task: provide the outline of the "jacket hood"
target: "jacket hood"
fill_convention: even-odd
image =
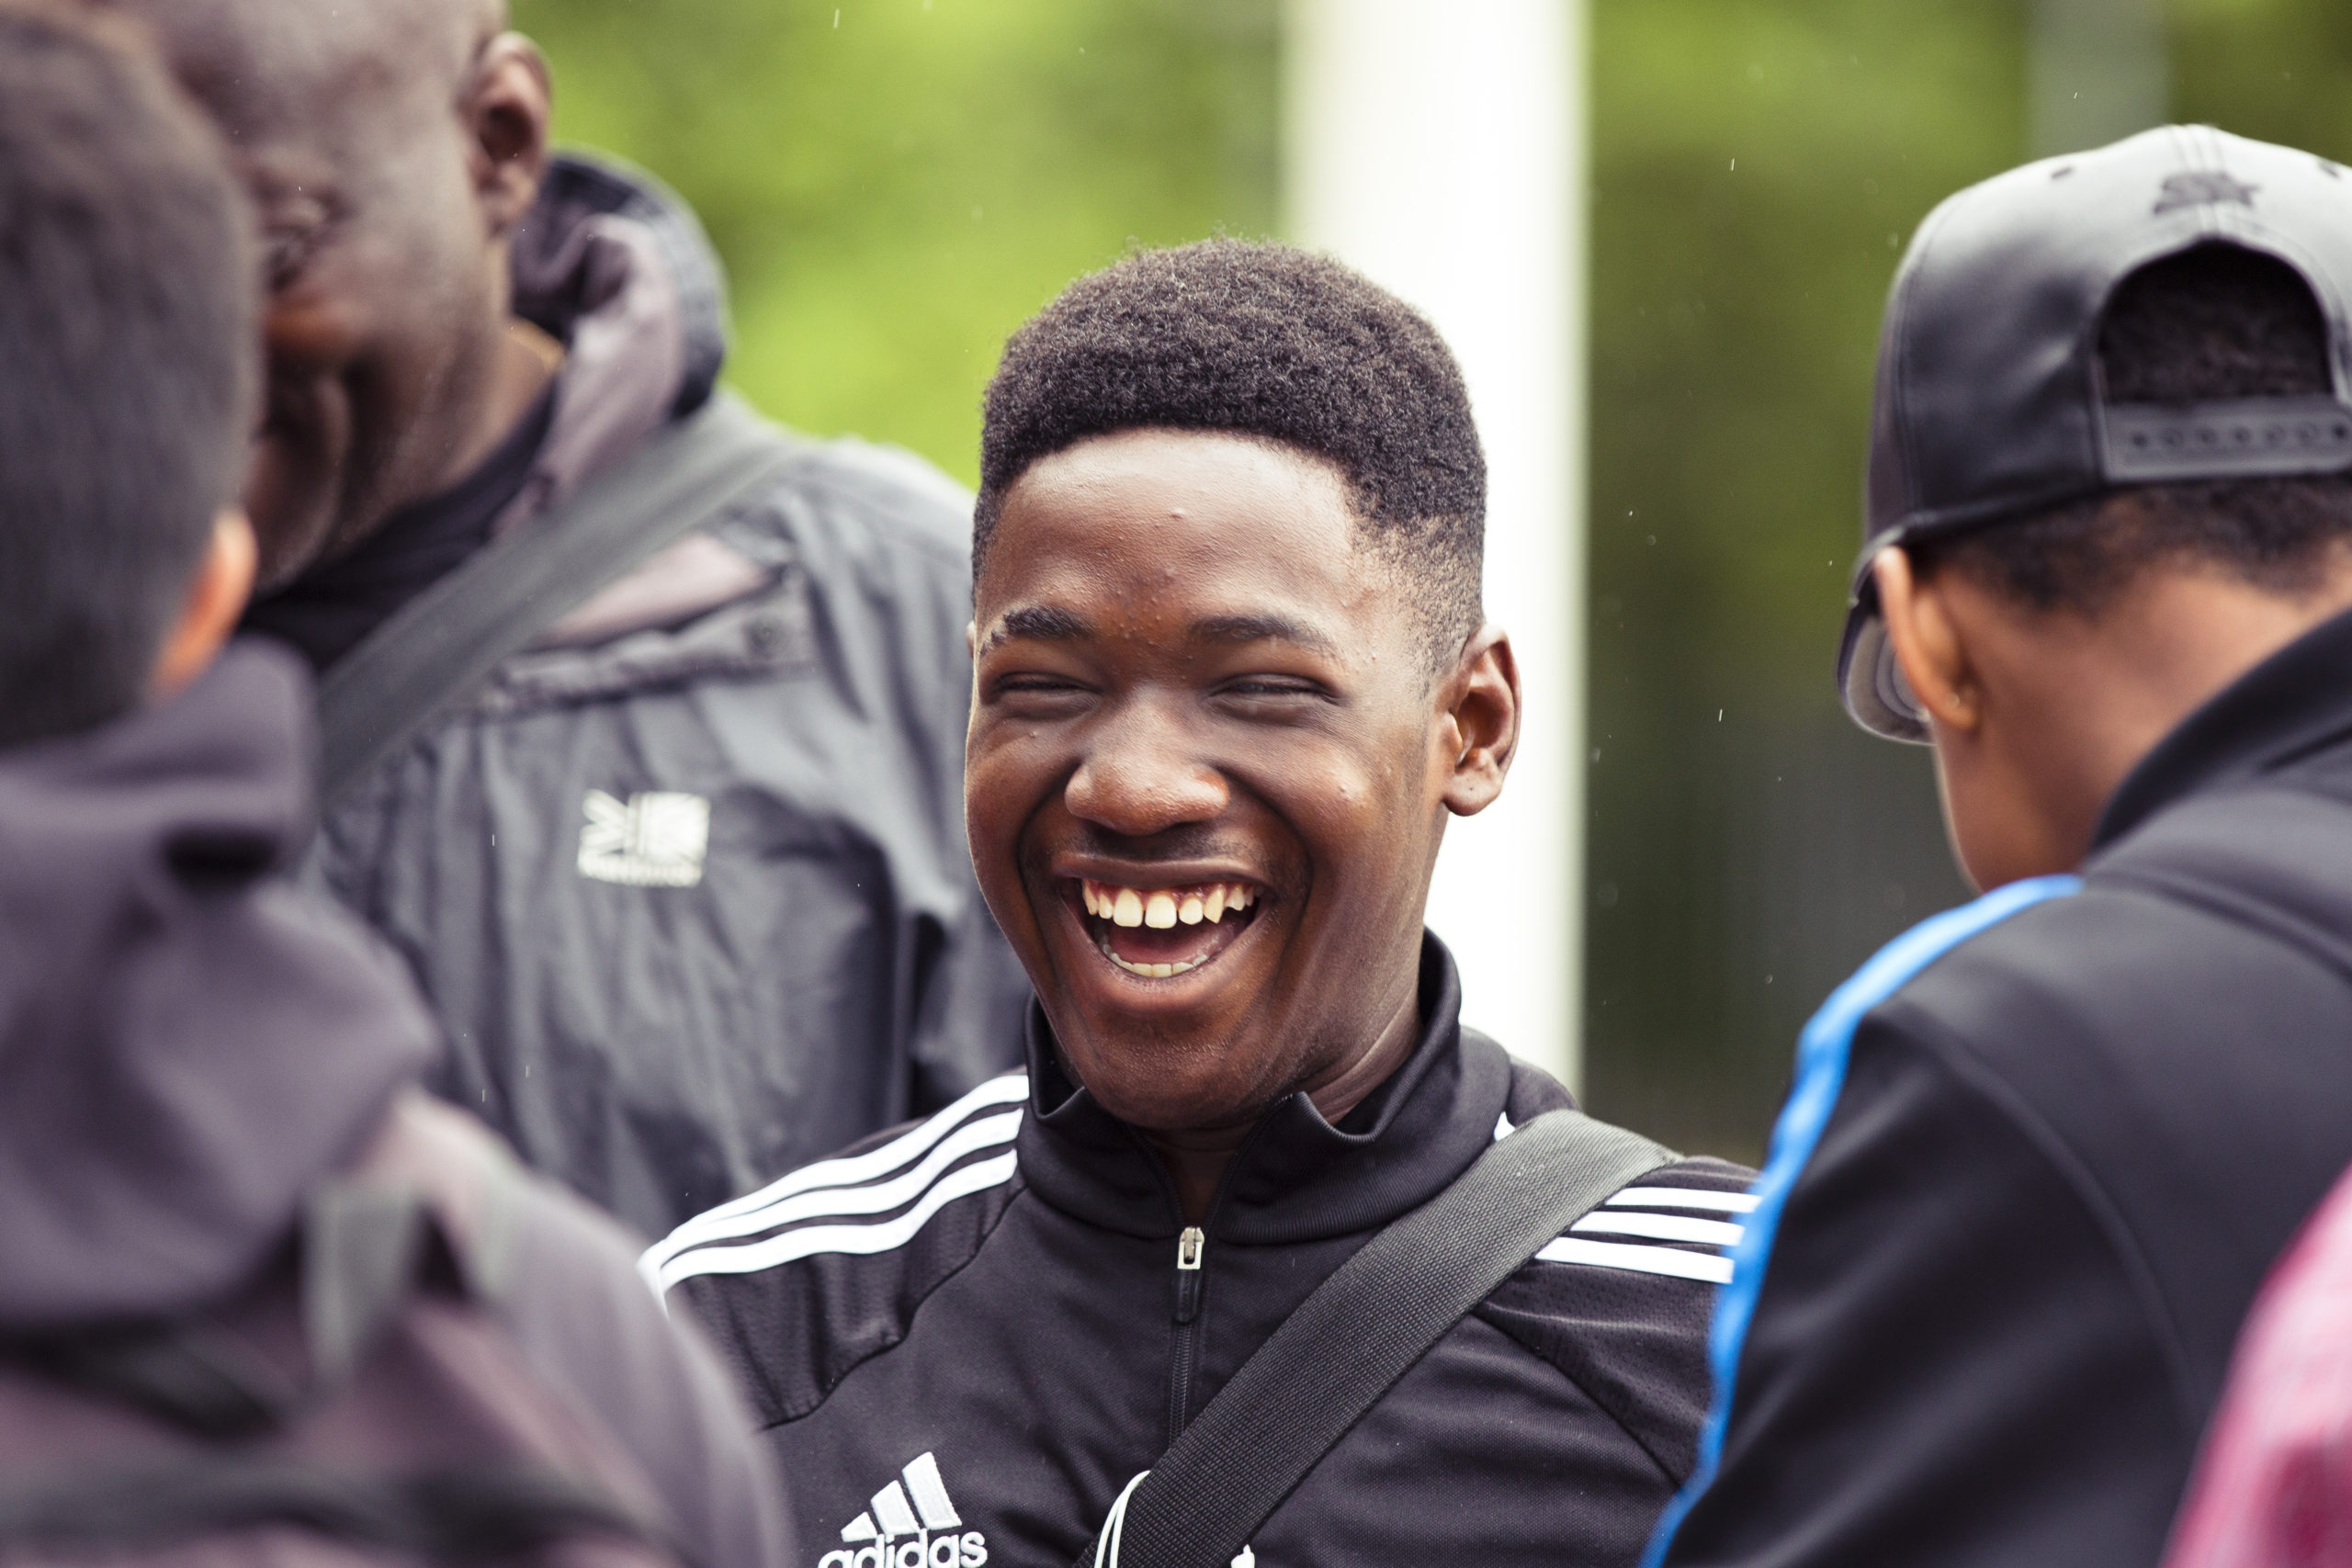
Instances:
[[[528,525],[669,423],[699,410],[712,395],[726,355],[728,325],[723,270],[697,220],[683,200],[650,175],[604,156],[572,152],[553,159],[532,211],[517,232],[511,261],[514,312],[562,342],[566,356],[555,386],[549,426],[527,479],[494,525],[500,533]],[[767,586],[769,571],[704,533],[673,543],[567,613],[537,641],[539,647],[592,645],[637,630],[674,625]]]
[[[85,734],[0,752],[0,1325],[19,1326],[182,1311],[234,1288],[288,1235],[305,1190],[356,1154],[399,1089],[419,1076],[435,1051],[435,1032],[394,962],[349,919],[275,874],[309,838],[312,784],[307,680],[289,654],[242,643],[178,698]]]
[[[1272,1105],[1227,1168],[1207,1224],[1223,1240],[1280,1245],[1382,1226],[1448,1185],[1496,1139],[1511,1093],[1511,1060],[1498,1043],[1460,1025],[1461,985],[1450,953],[1433,934],[1424,933],[1419,973],[1421,1034],[1413,1053],[1336,1125],[1326,1120],[1306,1093],[1294,1092]],[[1030,1111],[1017,1134],[1022,1174],[1031,1189],[1056,1207],[1104,1229],[1148,1237],[1173,1237],[1182,1225],[1170,1179],[1144,1134],[1103,1108],[1065,1071],[1042,1008],[1033,1001],[1029,1027]]]
[[[712,395],[725,357],[728,328],[724,279],[718,261],[691,209],[651,175],[609,159],[573,152],[553,158],[534,206],[517,231],[510,256],[514,312],[564,344],[567,357],[557,385],[552,422],[531,479],[502,521],[508,525],[545,508],[593,472],[621,457],[665,423],[697,410]]]

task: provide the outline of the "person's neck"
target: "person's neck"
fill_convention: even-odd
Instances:
[[[1145,1133],[1173,1181],[1181,1211],[1188,1226],[1204,1224],[1230,1161],[1263,1117],[1258,1116],[1215,1127]],[[1319,1079],[1302,1086],[1325,1121],[1335,1125],[1395,1073],[1411,1055],[1420,1037],[1418,987],[1408,987],[1402,1003],[1369,1045]]]
[[[2028,721],[2005,739],[2014,767],[2032,780],[2030,797],[2043,802],[2052,865],[2070,870],[2088,852],[2100,814],[2132,770],[2198,708],[2287,646],[2352,606],[2352,558],[2339,562],[2307,594],[2282,595],[2210,570],[2160,568],[2150,571],[2092,623],[2052,622],[2049,636],[2034,639],[2008,684],[2033,696],[2011,711]]]
[[[550,335],[517,317],[505,321],[480,381],[472,407],[459,423],[458,437],[449,444],[449,457],[425,493],[438,495],[459,485],[497,449],[536,404],[562,364],[563,349]]]

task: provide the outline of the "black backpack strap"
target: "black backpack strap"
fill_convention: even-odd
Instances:
[[[1079,1568],[1225,1568],[1312,1468],[1445,1333],[1543,1247],[1628,1182],[1679,1157],[1645,1138],[1569,1110],[1538,1117],[1496,1144],[1447,1189],[1384,1229],[1320,1285],[1247,1360],[1149,1472],[1130,1485],[1102,1531],[1079,1560]]]
[[[722,390],[695,413],[662,430],[563,502],[477,554],[413,599],[323,673],[320,684],[321,800],[329,804],[567,613],[674,540],[715,522],[768,485],[795,458],[811,450]]]
[[[348,1544],[374,1547],[428,1563],[504,1562],[568,1539],[590,1535],[644,1544],[677,1559],[677,1548],[656,1525],[627,1508],[604,1490],[552,1472],[492,1466],[389,1478],[343,1472],[306,1461],[212,1450],[136,1471],[0,1477],[0,1558],[29,1549],[103,1556],[269,1526],[293,1527]]]

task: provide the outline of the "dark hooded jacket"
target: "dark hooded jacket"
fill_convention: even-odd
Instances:
[[[1438,1193],[1512,1126],[1571,1102],[1565,1089],[1458,1022],[1460,995],[1451,957],[1430,937],[1422,964],[1423,1033],[1411,1058],[1335,1126],[1298,1094],[1271,1109],[1227,1168],[1186,1270],[1179,1258],[1184,1223],[1166,1171],[1147,1140],[1065,1076],[1041,1012],[1032,1012],[1028,1074],[999,1078],[926,1122],[803,1170],[691,1224],[646,1255],[648,1276],[703,1316],[740,1370],[779,1450],[805,1537],[799,1568],[1065,1568],[1102,1525],[1123,1486],[1152,1464],[1298,1303],[1385,1224]],[[1629,1568],[1671,1490],[1689,1474],[1706,1389],[1704,1325],[1747,1201],[1745,1169],[1702,1158],[1669,1164],[1614,1196],[1523,1266],[1440,1340],[1332,1450],[1258,1532],[1250,1549],[1267,1567],[1566,1563]]]
[[[435,1030],[396,963],[341,912],[273,873],[311,831],[307,682],[277,649],[244,646],[175,700],[86,735],[0,751],[0,1336],[103,1320],[172,1318],[220,1302],[253,1278],[292,1237],[304,1195],[358,1156],[437,1052]],[[549,1182],[522,1183],[512,1213],[513,1282],[501,1312],[535,1370],[616,1437],[658,1490],[688,1551],[707,1568],[754,1568],[779,1559],[789,1532],[766,1455],[758,1450],[737,1396],[706,1347],[667,1323],[631,1269],[631,1248],[617,1227]]]
[[[1026,984],[978,895],[961,828],[962,744],[969,687],[968,496],[909,455],[846,440],[817,445],[754,502],[665,549],[584,604],[328,809],[316,868],[329,888],[398,948],[447,1028],[451,1050],[436,1087],[500,1130],[527,1159],[651,1235],[794,1165],[947,1101],[1013,1064]],[[567,347],[537,463],[495,530],[531,528],[554,503],[710,397],[724,354],[724,310],[718,265],[690,212],[645,177],[570,157],[557,161],[514,248],[516,309]]]

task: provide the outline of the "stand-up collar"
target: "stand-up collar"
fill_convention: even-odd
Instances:
[[[2132,769],[2106,807],[2094,839],[2094,849],[2104,847],[2179,799],[2231,779],[2264,772],[2352,736],[2352,612],[2329,619],[2259,664],[2192,712]]]
[[[1498,1044],[1459,1026],[1461,994],[1454,964],[1440,941],[1425,933],[1419,967],[1420,1038],[1399,1068],[1335,1126],[1300,1092],[1276,1101],[1232,1159],[1205,1226],[1220,1241],[1276,1244],[1358,1232],[1384,1224],[1445,1187],[1491,1143],[1510,1095],[1510,1060]],[[1143,1133],[1109,1113],[1067,1074],[1042,1010],[1033,1003],[1027,1034],[1033,1103],[1016,1141],[1023,1179],[1044,1200],[1084,1221],[1133,1236],[1172,1237],[1182,1224],[1171,1182]]]
[[[270,874],[307,840],[311,795],[308,682],[289,654],[245,644],[176,699],[85,735],[0,751],[0,1325],[182,1311],[237,1284],[288,1234],[305,1190],[356,1153],[397,1090],[423,1070],[436,1038],[404,976],[352,922]]]

